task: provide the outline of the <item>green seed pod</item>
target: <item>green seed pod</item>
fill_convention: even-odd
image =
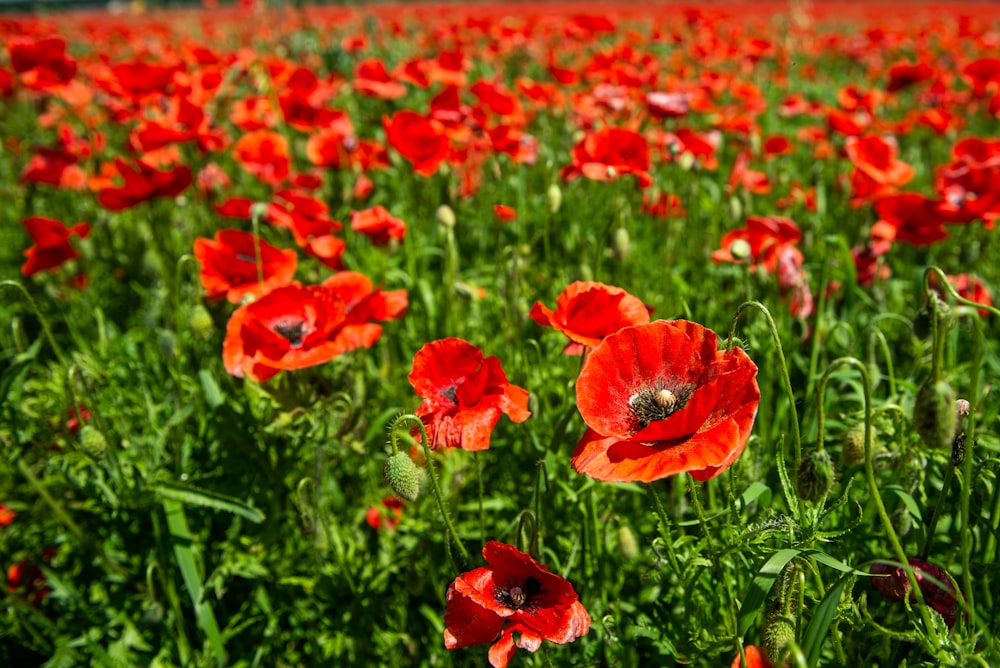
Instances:
[[[634,559],[638,553],[638,545],[635,535],[629,527],[625,525],[621,525],[617,533],[617,537],[619,549],[623,557],[627,560]]]
[[[387,483],[396,495],[405,500],[412,501],[417,499],[421,490],[421,474],[419,469],[407,453],[401,451],[387,458],[384,470],[384,476]]]
[[[864,458],[864,438],[865,426],[863,422],[851,426],[845,433],[843,437],[841,458],[843,466],[851,466],[863,462]],[[873,445],[876,438],[876,434],[874,424],[872,427],[872,435]]]
[[[946,381],[933,382],[929,378],[918,391],[914,405],[913,420],[915,429],[926,446],[933,449],[950,448],[954,439],[958,417],[955,407],[956,398],[954,391]]]
[[[805,455],[801,461],[797,470],[796,483],[798,495],[801,499],[812,502],[817,502],[830,492],[835,479],[835,471],[832,459],[828,453],[824,451],[817,450]]]
[[[890,519],[894,529],[899,536],[906,536],[910,531],[912,527],[912,514],[904,507],[898,509],[891,514]]]
[[[89,456],[94,459],[99,459],[103,458],[107,451],[108,446],[107,441],[103,433],[96,428],[88,424],[84,424],[81,428],[79,436],[82,450]]]
[[[769,661],[775,665],[783,665],[783,661],[788,651],[789,645],[795,641],[795,623],[793,619],[784,615],[773,615],[766,619],[762,631],[762,646]]]

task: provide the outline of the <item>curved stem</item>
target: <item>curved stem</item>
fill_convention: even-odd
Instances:
[[[464,545],[459,538],[447,509],[434,466],[425,427],[421,419],[413,414],[404,414],[396,417],[391,424],[389,429],[391,446],[394,454],[398,452],[397,429],[405,422],[415,423],[421,433],[421,442],[427,463],[427,467],[433,493],[445,524],[449,537],[455,544],[465,564],[470,561],[470,556]]]
[[[801,459],[801,439],[798,414],[796,406],[796,401],[780,339],[774,320],[766,307],[758,301],[749,301],[739,306],[731,321],[726,346],[727,350],[732,349],[735,328],[739,318],[746,309],[753,307],[762,313],[769,328],[779,361],[779,365],[783,381],[788,398],[791,415],[793,443],[796,464]]]
[[[680,576],[681,571],[677,557],[674,548],[674,541],[672,523],[668,515],[661,499],[657,493],[652,483],[647,483],[645,486],[647,493],[651,500],[656,514],[659,520],[660,533],[666,544],[667,550],[667,554],[671,567],[676,575]]]
[[[927,296],[936,295],[936,290],[930,284],[930,277],[933,275],[937,277],[939,281],[939,286],[948,292],[951,297],[958,303],[963,305],[981,309],[1000,317],[1000,310],[992,306],[983,304],[969,300],[961,296],[947,278],[946,274],[939,268],[935,266],[926,269],[924,275],[924,291]]]
[[[872,456],[872,402],[870,381],[866,365],[858,359],[851,357],[843,357],[831,361],[830,369],[836,366],[851,366],[857,369],[861,375],[864,394],[865,426],[864,434],[865,474],[871,495],[875,503],[887,536],[897,559],[904,569],[910,584],[910,590],[916,600],[925,629],[932,645],[937,648],[940,644],[937,632],[932,620],[912,567],[910,566],[905,552],[894,529],[889,515],[882,500],[875,477]]]
[[[19,291],[28,303],[39,321],[49,343],[57,357],[62,364],[66,363],[65,355],[61,347],[56,340],[49,325],[48,321],[42,313],[31,295],[21,283],[13,280],[1,280],[0,287],[11,287]]]

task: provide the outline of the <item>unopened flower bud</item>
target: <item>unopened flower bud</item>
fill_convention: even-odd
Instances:
[[[969,401],[965,399],[957,399],[955,403],[955,408],[957,416],[961,417],[968,416],[971,410],[971,406]]]
[[[762,631],[762,646],[767,657],[775,665],[780,665],[782,660],[788,652],[789,645],[795,641],[795,621],[786,615],[774,615],[766,619]]]
[[[439,206],[436,212],[436,219],[438,223],[447,228],[453,228],[456,224],[456,217],[454,211],[450,206],[444,204]]]
[[[547,190],[547,196],[550,212],[554,214],[558,212],[561,207],[562,201],[562,191],[558,184],[551,184]]]
[[[736,239],[730,244],[729,249],[730,254],[736,261],[744,261],[750,258],[752,251],[752,249],[748,241],[744,239]]]
[[[622,261],[630,254],[631,250],[630,237],[627,229],[623,227],[619,227],[614,231],[612,239],[612,252],[617,260]]]
[[[805,455],[801,461],[797,470],[796,484],[798,495],[801,499],[812,502],[817,502],[830,492],[836,476],[832,459],[826,451],[816,450]]]
[[[906,536],[912,528],[912,516],[907,508],[901,507],[894,511],[890,517],[891,523],[898,536]]]
[[[953,466],[958,466],[962,464],[965,458],[966,452],[966,436],[965,432],[958,433],[953,440],[952,447],[951,462]]]
[[[864,450],[865,424],[862,422],[852,426],[844,433],[842,444],[842,462],[844,466],[851,466],[860,463],[864,460]],[[875,440],[874,425],[872,428],[872,440]]]
[[[107,451],[108,444],[106,439],[102,432],[89,424],[84,424],[80,430],[80,442],[82,450],[90,457],[94,459],[99,459],[103,458]]]
[[[958,416],[955,409],[955,393],[949,384],[944,381],[934,382],[929,379],[920,387],[915,400],[913,416],[914,427],[926,446],[933,449],[946,448],[950,447],[954,439]]]
[[[387,483],[396,495],[408,501],[413,501],[417,499],[420,493],[421,481],[421,475],[419,469],[407,453],[400,451],[387,458],[384,468],[384,476]]]
[[[197,304],[191,311],[189,318],[191,329],[197,338],[201,339],[205,339],[209,337],[214,327],[214,323],[210,313],[205,306],[201,304]]]
[[[263,220],[267,217],[270,207],[269,203],[265,202],[255,202],[250,207],[250,214],[253,219],[259,220]]]
[[[950,629],[956,621],[959,606],[957,598],[961,595],[950,575],[943,569],[920,559],[911,557],[907,560],[914,572],[915,578],[927,605],[940,614]],[[904,569],[886,563],[878,562],[871,567],[870,574],[880,576],[871,578],[872,587],[890,601],[901,602],[910,590],[910,581]],[[909,601],[914,601],[916,597],[910,592]]]
[[[739,197],[734,196],[729,198],[728,204],[729,206],[729,213],[732,219],[737,220],[742,219],[743,211],[743,205]]]
[[[621,525],[617,533],[617,537],[619,549],[623,557],[628,560],[634,559],[638,553],[638,545],[634,534],[630,528],[625,525]]]
[[[694,154],[688,151],[684,151],[677,159],[678,165],[685,171],[690,171],[694,167],[696,160]]]

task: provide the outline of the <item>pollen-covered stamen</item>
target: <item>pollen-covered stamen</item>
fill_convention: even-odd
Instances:
[[[507,608],[514,610],[522,610],[532,608],[538,604],[539,597],[542,593],[541,581],[533,577],[529,577],[522,582],[518,582],[511,587],[495,586],[493,594],[495,602]]]
[[[306,333],[306,326],[304,322],[300,321],[282,321],[274,325],[272,329],[277,333],[288,340],[293,348],[301,347]]]
[[[685,408],[694,390],[694,385],[675,381],[665,381],[653,387],[640,390],[631,396],[629,400],[629,408],[636,422],[635,432],[640,430],[653,422],[666,419],[676,412]]]

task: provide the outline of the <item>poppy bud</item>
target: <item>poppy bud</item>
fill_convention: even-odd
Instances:
[[[899,536],[906,536],[910,531],[912,527],[912,516],[906,507],[901,507],[892,513],[890,518],[893,528]]]
[[[384,476],[386,481],[395,494],[404,499],[410,501],[416,500],[420,494],[421,482],[421,474],[419,469],[407,453],[400,451],[390,456],[386,461],[384,468]]]
[[[851,466],[860,463],[864,460],[864,436],[865,426],[863,422],[854,425],[845,432],[842,443],[842,464],[845,466]],[[872,440],[875,441],[875,431],[873,425],[872,430]]]
[[[835,472],[832,460],[828,453],[819,449],[806,455],[801,461],[797,470],[796,484],[799,498],[812,502],[818,502],[831,490],[835,477]]]
[[[956,398],[953,390],[947,382],[943,381],[934,382],[928,378],[918,391],[914,405],[913,420],[915,428],[926,446],[933,449],[946,448],[953,444],[958,416],[955,407]]]
[[[214,325],[211,315],[205,307],[201,304],[197,304],[192,310],[189,317],[190,326],[194,334],[200,339],[206,339],[212,332]]]
[[[774,615],[768,617],[765,621],[762,632],[762,646],[767,657],[774,665],[778,665],[781,660],[787,653],[789,645],[795,641],[795,621],[789,617],[784,615]]]
[[[622,261],[628,256],[631,250],[630,237],[627,229],[623,227],[619,227],[614,231],[612,241],[612,252],[617,260]]]
[[[436,219],[438,223],[447,228],[453,228],[456,224],[456,215],[450,206],[444,204],[439,206],[436,212]]]
[[[915,335],[919,338],[923,339],[928,337],[932,333],[933,319],[936,313],[939,317],[945,314],[949,309],[948,305],[944,302],[935,294],[929,298],[935,300],[933,305],[929,301],[924,303],[915,316],[913,322],[913,330]]]
[[[14,345],[18,353],[23,353],[27,351],[29,347],[22,320],[18,317],[14,317],[11,322],[11,329]]]
[[[250,207],[250,214],[253,219],[262,220],[266,219],[270,208],[270,204],[266,202],[255,202]]]
[[[732,242],[729,247],[729,253],[736,261],[743,261],[750,258],[752,251],[749,242],[744,239],[737,239]]]
[[[551,184],[547,190],[547,195],[550,212],[554,214],[558,212],[561,207],[562,199],[562,191],[558,184]]]
[[[623,525],[618,529],[617,537],[619,549],[623,557],[628,560],[634,559],[638,553],[638,545],[634,534],[628,526]]]
[[[101,459],[106,453],[108,444],[103,433],[96,428],[88,424],[84,424],[80,431],[80,439],[81,447],[86,454],[94,459]]]
[[[741,200],[737,197],[734,196],[729,198],[729,213],[733,220],[738,220],[742,219],[743,207]]]
[[[684,171],[690,171],[694,167],[696,160],[694,154],[688,151],[686,151],[681,154],[677,160],[677,162]]]

